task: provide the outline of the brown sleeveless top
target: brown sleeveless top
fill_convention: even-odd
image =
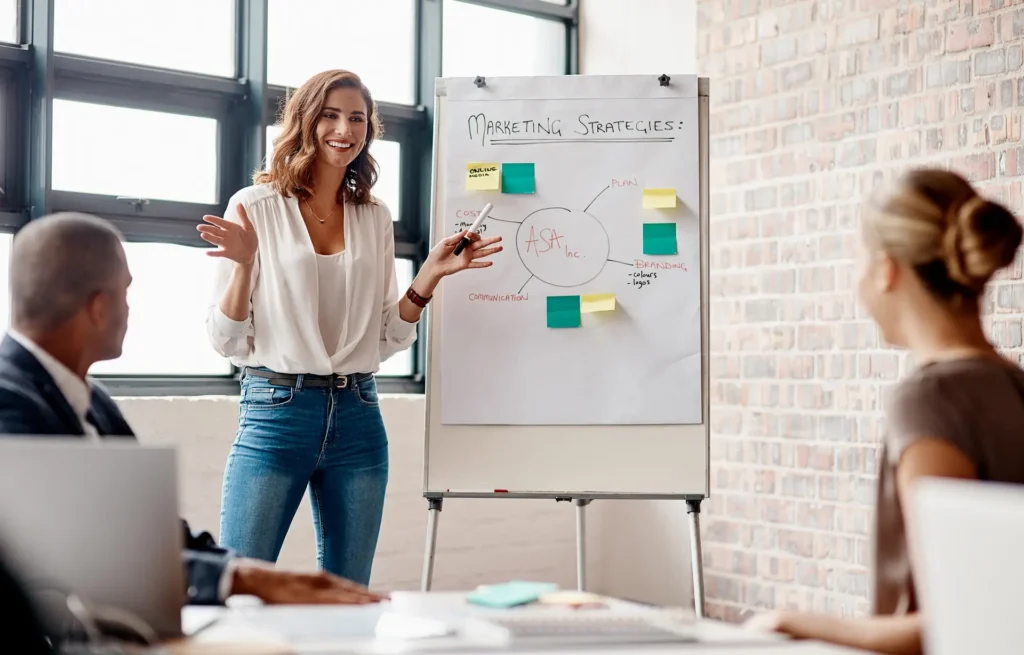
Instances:
[[[925,364],[897,386],[887,413],[887,426],[880,461],[873,555],[873,613],[885,615],[915,612],[918,606],[907,548],[904,519],[897,490],[896,469],[904,450],[920,438],[946,439],[964,453],[975,465],[978,477],[982,480],[1024,484],[1024,371],[1013,364],[984,357],[973,357]]]

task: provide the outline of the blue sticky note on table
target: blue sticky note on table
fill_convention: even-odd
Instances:
[[[643,225],[643,255],[674,255],[678,253],[676,233],[676,225],[672,223],[648,223]]]
[[[581,300],[579,295],[574,296],[547,296],[547,328],[581,328]]]
[[[501,169],[501,192],[508,194],[535,194],[535,167],[533,163],[503,163]]]

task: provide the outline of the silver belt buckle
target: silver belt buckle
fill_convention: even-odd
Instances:
[[[336,388],[343,389],[348,387],[349,380],[349,376],[345,375],[340,375],[342,376],[338,376],[338,383]]]

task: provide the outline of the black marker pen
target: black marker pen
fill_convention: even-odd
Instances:
[[[453,253],[454,256],[459,256],[461,253],[471,242],[470,236],[478,231],[483,222],[486,218],[493,207],[491,203],[487,203],[465,235],[456,246]]]

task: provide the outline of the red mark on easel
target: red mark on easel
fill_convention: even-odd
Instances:
[[[508,493],[508,490],[506,489],[496,489],[495,488],[494,493]]]

